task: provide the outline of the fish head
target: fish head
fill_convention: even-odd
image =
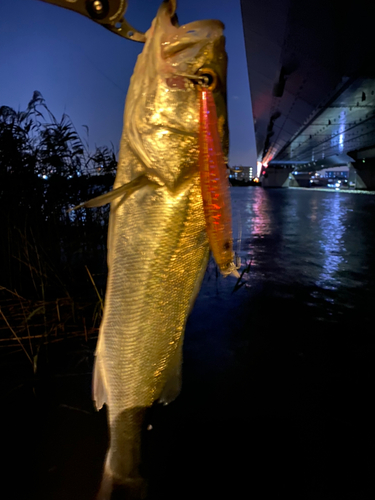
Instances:
[[[218,125],[224,156],[228,154],[228,138],[226,90],[227,56],[225,50],[224,26],[219,20],[202,20],[179,26],[174,11],[173,1],[162,3],[150,28],[145,34],[146,40],[144,48],[138,59],[130,84],[126,103],[124,124],[129,140],[144,164],[148,167],[169,170],[167,163],[173,161],[167,156],[177,156],[181,150],[181,163],[184,157],[194,157],[196,164],[199,126],[199,107],[198,90],[201,80],[194,78],[209,73],[212,86],[212,91],[217,109]],[[178,141],[186,147],[178,150],[167,142]],[[170,148],[165,152],[162,148],[163,143]],[[164,166],[160,167],[162,157]],[[165,178],[170,174],[166,171]]]
[[[227,59],[225,48],[225,39],[223,35],[224,25],[218,20],[205,20],[193,22],[182,26],[177,26],[164,10],[161,14],[161,22],[164,31],[161,54],[163,71],[165,78],[165,89],[172,99],[176,98],[182,101],[185,108],[189,110],[189,116],[193,117],[180,124],[193,131],[197,131],[199,123],[198,109],[199,105],[196,98],[196,92],[201,80],[195,80],[183,75],[198,76],[207,76],[214,97],[217,110],[219,131],[225,153],[228,154],[228,137],[226,91]]]
[[[217,20],[202,20],[179,26],[174,22],[174,18],[169,16],[167,9],[162,9],[160,13],[160,23],[164,32],[162,39],[160,71],[164,78],[164,92],[169,95],[170,100],[181,101],[181,107],[189,111],[189,116],[182,114],[181,126],[188,130],[197,131],[199,124],[199,104],[196,97],[198,87],[203,80],[191,78],[207,76],[208,84],[214,96],[217,111],[219,131],[225,153],[228,153],[228,134],[226,92],[227,58],[225,49],[224,24]]]

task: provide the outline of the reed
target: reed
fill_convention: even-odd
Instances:
[[[113,147],[96,147],[91,154],[88,140],[82,140],[68,116],[64,114],[59,121],[53,115],[39,92],[35,92],[25,111],[16,111],[6,106],[0,106],[0,208],[3,216],[0,220],[0,328],[0,352],[9,355],[21,350],[35,373],[38,367],[38,357],[42,346],[77,337],[87,342],[96,337],[101,318],[106,277],[106,240],[109,208],[81,209],[69,214],[68,208],[110,190],[113,184],[117,162]]]

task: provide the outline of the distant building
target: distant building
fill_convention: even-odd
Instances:
[[[252,179],[253,179],[253,167],[247,166],[233,166],[235,167],[231,167],[230,177],[235,179],[238,180],[248,181]]]
[[[325,168],[319,171],[320,177],[323,177],[329,179],[335,179],[348,180],[349,178],[349,166],[341,166],[339,167],[335,167]]]
[[[289,175],[290,187],[327,187],[344,188],[357,186],[357,177],[355,169],[350,165],[343,166],[322,168],[322,169],[314,171],[295,171]]]

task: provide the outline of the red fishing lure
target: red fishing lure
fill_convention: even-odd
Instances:
[[[211,90],[203,86],[199,88],[200,112],[199,151],[199,165],[203,203],[206,225],[210,247],[216,262],[222,274],[226,276],[232,273],[236,276],[239,276],[233,261],[233,248],[229,184],[226,166],[224,160],[218,128],[218,122],[215,103]]]

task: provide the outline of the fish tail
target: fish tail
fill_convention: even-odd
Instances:
[[[105,469],[103,473],[101,484],[95,500],[114,500],[118,498],[129,500],[145,500],[147,497],[147,485],[144,478],[128,478],[124,483],[118,483],[109,470]]]
[[[96,500],[111,500],[115,498],[117,493],[127,500],[142,500],[146,498],[147,492],[147,481],[143,474],[144,470],[142,447],[146,413],[148,408],[137,407],[124,410],[117,417],[111,418],[109,408],[110,446],[106,458],[101,485]]]
[[[111,474],[105,469],[103,473],[100,488],[97,494],[96,499],[97,500],[110,500],[113,490],[113,478]]]

